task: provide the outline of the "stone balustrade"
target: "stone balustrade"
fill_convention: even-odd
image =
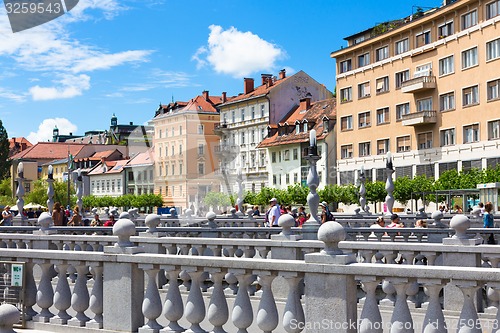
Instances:
[[[162,255],[123,250],[114,254],[115,246],[107,253],[84,253],[77,251],[60,251],[4,249],[0,258],[25,262],[27,267],[26,294],[28,327],[50,330],[50,326],[85,327],[90,331],[102,328],[110,331],[179,332],[181,326],[194,332],[221,332],[223,328],[231,332],[382,332],[382,327],[390,327],[392,332],[424,332],[426,327],[437,324],[438,332],[456,331],[465,332],[479,332],[479,325],[487,329],[494,326],[498,304],[497,290],[500,286],[500,268],[426,266],[361,263],[352,262],[353,254],[340,251],[307,255],[305,261],[290,261],[270,259],[225,258],[176,255]],[[457,312],[443,311],[439,293],[450,286],[457,288],[462,294]],[[493,296],[487,305],[496,312],[488,317],[479,312],[472,297],[479,289],[483,289]],[[284,279],[289,287],[283,307],[273,295],[272,282],[278,277]],[[419,303],[412,302],[412,296],[423,290],[428,293]],[[67,278],[69,270],[76,272],[75,282]],[[35,266],[41,272],[38,280],[34,275]],[[335,325],[328,327],[316,325]]]

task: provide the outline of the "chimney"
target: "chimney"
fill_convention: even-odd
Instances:
[[[222,103],[228,102],[227,101],[227,94],[226,92],[222,92]]]
[[[311,105],[311,99],[312,98],[308,97],[300,100],[300,104],[299,109],[300,111],[305,110],[309,110]]]
[[[286,71],[287,70],[283,69],[279,72],[279,78],[280,80],[286,78]]]
[[[254,89],[254,79],[252,78],[244,78],[244,94],[247,94],[253,91]]]
[[[205,89],[202,93],[205,100],[208,101],[209,101],[209,91],[206,90]]]
[[[268,84],[271,79],[272,81],[272,74],[261,74],[262,84],[263,85],[264,85]]]

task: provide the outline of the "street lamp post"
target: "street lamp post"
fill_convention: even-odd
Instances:
[[[310,131],[310,142],[308,155],[306,158],[309,163],[309,171],[307,179],[307,184],[311,192],[307,195],[307,200],[310,212],[310,218],[303,224],[302,229],[307,232],[303,233],[305,239],[316,239],[318,230],[321,224],[318,215],[318,210],[320,198],[316,191],[320,181],[316,166],[317,162],[320,158],[317,151],[316,132],[314,129]]]
[[[394,199],[393,195],[394,187],[395,189],[394,184],[392,179],[392,175],[394,172],[391,153],[389,152],[387,153],[386,162],[386,178],[387,176],[385,188],[387,192],[387,195],[385,199],[386,206],[388,211],[388,215],[393,213],[393,207],[395,199]]]
[[[47,192],[48,198],[47,202],[48,214],[52,214],[54,202],[53,200],[54,192],[53,181],[54,183],[53,174],[53,166],[49,164],[48,169],[48,179],[47,177],[48,188]]]

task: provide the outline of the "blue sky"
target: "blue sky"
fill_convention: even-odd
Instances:
[[[0,7],[0,118],[10,137],[26,136],[32,143],[50,140],[54,125],[58,126],[61,134],[82,134],[88,130],[108,129],[112,113],[116,114],[119,123],[145,124],[152,118],[159,103],[167,103],[173,100],[187,100],[207,90],[214,96],[226,91],[230,97],[243,91],[243,77],[253,77],[260,83],[260,73],[278,74],[279,70],[286,68],[288,76],[302,69],[333,92],[335,85],[335,61],[329,57],[330,53],[347,44],[343,38],[381,22],[409,15],[416,10],[415,6],[436,7],[442,3],[438,0],[407,0],[385,1],[360,0],[353,2],[334,0],[270,0],[264,1],[214,0],[81,0],[72,11],[46,24],[17,33],[12,33],[4,6]]]

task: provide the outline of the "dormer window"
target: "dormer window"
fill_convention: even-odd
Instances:
[[[306,132],[308,131],[308,123],[306,122],[304,122],[303,127],[303,131]]]
[[[295,126],[295,134],[299,134],[300,132],[300,123],[296,123]]]
[[[328,117],[324,117],[323,120],[323,132],[326,133],[329,131],[329,119]]]

